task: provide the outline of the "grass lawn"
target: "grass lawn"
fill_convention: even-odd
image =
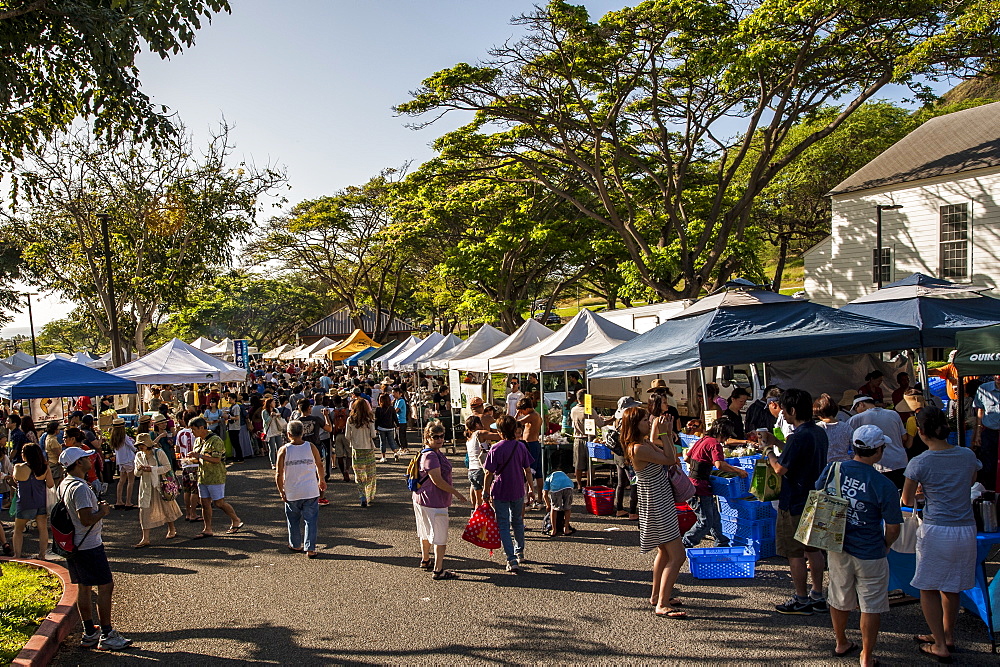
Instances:
[[[52,611],[62,594],[62,588],[60,580],[44,569],[17,563],[3,563],[3,573],[0,577],[0,664],[10,664],[34,633],[47,614]]]

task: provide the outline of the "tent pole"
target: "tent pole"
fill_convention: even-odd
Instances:
[[[699,376],[702,393],[702,402],[701,406],[702,410],[702,414],[696,417],[702,422],[703,429],[708,429],[704,422],[705,417],[704,414],[708,410],[706,385],[704,369],[703,367],[699,369]]]
[[[964,378],[959,372],[958,377],[958,407],[956,417],[956,425],[958,430],[957,439],[959,446],[966,447],[965,438],[965,401]]]
[[[917,350],[921,384],[923,396],[926,401],[929,395],[929,382],[926,355],[926,348],[921,347]]]

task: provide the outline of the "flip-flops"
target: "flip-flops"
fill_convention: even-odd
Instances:
[[[850,646],[842,652],[838,652],[835,646],[832,652],[832,656],[838,658],[845,657],[859,651],[861,647],[855,642],[851,642]]]
[[[669,611],[661,613],[654,611],[654,615],[659,618],[676,619],[687,619],[688,617],[686,612],[681,610],[671,608]]]
[[[226,534],[233,534],[237,533],[242,529],[246,522],[240,522],[240,524],[233,526],[226,530]]]
[[[935,643],[932,637],[924,635],[913,635],[913,641],[918,644],[926,644],[930,645]],[[956,652],[956,645],[952,644],[946,644],[947,649],[951,652]]]
[[[951,664],[953,660],[952,656],[940,656],[934,653],[930,649],[932,645],[922,643],[918,645],[918,651],[926,657],[932,658],[941,664]]]
[[[451,571],[445,570],[440,571],[434,571],[432,577],[435,580],[442,580],[457,579],[458,575]]]
[[[192,540],[193,539],[202,539],[207,538],[214,537],[214,533],[210,534],[208,534],[203,532],[193,536]]]

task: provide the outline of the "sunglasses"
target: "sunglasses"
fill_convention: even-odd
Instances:
[[[443,433],[439,434],[433,434],[431,435],[431,439],[436,440],[443,440],[445,436],[444,435]]]

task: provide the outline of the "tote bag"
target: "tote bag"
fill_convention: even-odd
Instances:
[[[805,545],[827,551],[842,552],[843,548],[847,514],[851,502],[842,497],[841,490],[840,463],[838,462],[831,469],[827,476],[824,490],[811,490],[794,536],[795,540]]]
[[[759,458],[755,466],[750,489],[751,494],[759,501],[773,501],[779,498],[781,487],[781,476],[776,473],[770,465],[766,457]]]
[[[916,554],[917,536],[921,524],[921,520],[916,510],[908,511],[904,508],[903,513],[903,521],[900,531],[900,535],[890,548],[892,550],[904,554]]]
[[[668,478],[671,484],[675,503],[681,504],[685,503],[695,495],[696,489],[690,478],[681,470],[679,465],[667,466]]]
[[[494,549],[500,548],[501,544],[499,536],[499,530],[494,510],[488,503],[484,503],[475,510],[462,535],[462,539],[480,547],[490,550],[491,555]]]

